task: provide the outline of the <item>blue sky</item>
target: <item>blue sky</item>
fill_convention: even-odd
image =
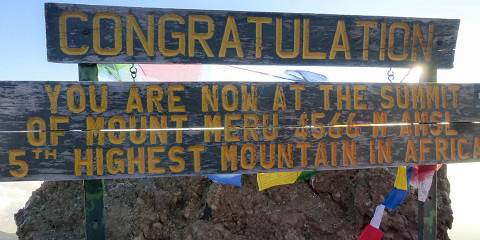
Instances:
[[[164,8],[188,8],[193,9],[292,12],[364,15],[379,15],[413,17],[460,18],[461,22],[454,69],[439,71],[439,82],[479,82],[477,61],[480,51],[478,47],[480,16],[480,0],[424,0],[420,1],[406,0],[397,1],[381,0],[348,1],[344,0],[327,1],[323,0],[240,0],[183,0],[121,0],[117,1],[97,0],[77,0],[73,1],[55,1],[66,3],[78,3],[104,5],[133,6]],[[0,19],[0,80],[32,80],[55,81],[77,81],[77,66],[73,64],[61,64],[47,63],[46,52],[43,0],[17,0],[15,1],[2,1]],[[480,197],[480,194],[470,190],[478,187],[474,183],[480,181],[478,174],[480,170],[480,164],[459,164],[449,167],[449,174],[452,184],[452,203],[455,218],[453,239],[472,239],[473,235],[480,236],[480,207],[474,201]],[[0,184],[0,231],[14,231],[13,214],[18,208],[23,206],[30,191],[39,185],[30,183]],[[305,69],[327,74],[332,81],[386,81],[386,69],[350,69],[346,71],[341,68],[310,67]],[[262,71],[273,72],[283,70],[283,67],[261,67]],[[404,74],[406,70],[395,69],[398,74]]]

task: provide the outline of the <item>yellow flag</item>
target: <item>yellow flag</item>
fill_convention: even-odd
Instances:
[[[399,166],[397,170],[397,173],[395,181],[394,187],[400,190],[408,190],[407,175],[407,170],[406,166]]]
[[[278,172],[274,173],[258,173],[257,176],[257,183],[260,191],[276,186],[295,183],[298,178],[301,174],[301,172]]]

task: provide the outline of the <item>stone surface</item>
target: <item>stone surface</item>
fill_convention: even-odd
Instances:
[[[106,181],[106,226],[108,239],[132,239],[139,240],[162,239],[226,239],[231,240],[272,239],[298,240],[307,239],[356,239],[364,226],[369,223],[375,206],[383,201],[384,197],[393,185],[395,169],[372,169],[349,171],[329,171],[321,172],[310,181],[273,188],[260,193],[257,189],[255,175],[244,176],[242,189],[210,183],[208,179],[200,177],[185,177]],[[24,209],[20,210],[15,217],[18,227],[18,239],[84,239],[83,187],[81,182],[46,182],[34,193]],[[415,193],[411,191],[406,201],[397,211],[385,214],[381,228],[385,233],[384,239],[417,239],[416,218],[417,205]],[[446,178],[446,170],[442,167],[438,184],[439,188],[438,239],[448,239],[447,228],[450,228],[453,220],[449,197],[449,184]]]

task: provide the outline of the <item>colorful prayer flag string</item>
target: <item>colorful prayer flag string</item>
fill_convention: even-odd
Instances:
[[[380,229],[380,225],[384,210],[386,208],[390,210],[395,210],[405,199],[408,193],[408,185],[418,189],[418,200],[424,202],[425,202],[432,184],[432,180],[435,173],[442,165],[419,165],[421,166],[408,167],[402,166],[398,167],[394,187],[387,195],[384,199],[384,203],[376,207],[374,215],[371,220],[370,224],[365,227],[358,238],[360,240],[379,240],[383,237],[383,233]]]
[[[411,167],[400,166],[398,167],[395,181],[393,189],[388,193],[384,199],[384,203],[376,207],[374,215],[371,220],[370,224],[365,227],[361,233],[358,239],[361,240],[380,240],[383,236],[384,233],[380,230],[381,219],[382,219],[385,208],[391,210],[395,210],[405,199],[408,193],[408,186],[413,172]]]

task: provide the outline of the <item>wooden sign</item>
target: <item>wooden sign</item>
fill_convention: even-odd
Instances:
[[[459,20],[365,16],[324,15],[285,13],[244,12],[116,7],[48,3],[45,5],[46,19],[48,60],[54,62],[83,63],[197,63],[228,64],[273,64],[296,65],[365,66],[406,67],[419,63],[428,64],[437,68],[452,68]]]
[[[447,163],[479,161],[480,151],[480,136],[475,120],[480,118],[480,84],[408,84],[296,83],[156,83],[30,82],[0,82],[0,181],[89,179],[100,178],[126,178],[181,175],[201,175],[217,173],[247,173],[277,171],[343,169],[397,166],[401,165]]]

